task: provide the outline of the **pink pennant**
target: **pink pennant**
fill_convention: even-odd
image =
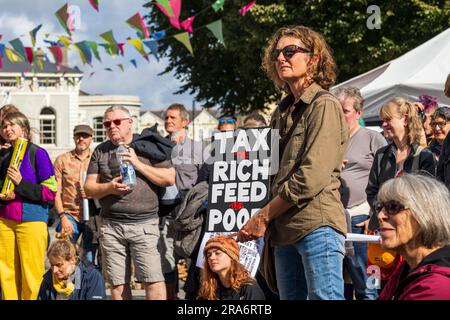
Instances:
[[[191,33],[193,33],[193,22],[195,18],[195,16],[192,16],[181,22],[181,25],[183,28],[184,29]]]
[[[242,7],[239,11],[239,13],[243,16],[245,16],[247,12],[251,10],[254,5],[256,4],[256,0],[253,1]]]
[[[118,47],[120,52],[120,55],[124,56],[124,45],[126,44],[122,43],[118,43]]]
[[[60,46],[50,46],[49,49],[53,55],[55,59],[56,64],[58,69],[61,64],[63,59],[63,54],[62,50]]]
[[[179,19],[181,8],[181,0],[168,0],[169,3],[172,9],[174,15],[172,18],[160,3],[155,3],[158,8],[168,17],[171,24],[176,28],[180,30],[181,30]]]

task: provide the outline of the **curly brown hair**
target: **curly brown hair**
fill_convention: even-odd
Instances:
[[[201,273],[201,285],[199,290],[198,299],[203,300],[218,300],[217,291],[220,281],[218,275],[211,270],[206,257],[205,257],[203,270],[202,268]],[[229,280],[232,288],[237,291],[244,285],[248,284],[252,284],[256,283],[255,279],[251,277],[249,273],[241,263],[237,261],[232,259],[230,268],[228,272]]]
[[[323,36],[319,33],[310,28],[303,26],[289,26],[278,29],[269,41],[264,51],[262,64],[262,68],[270,79],[271,79],[278,88],[289,93],[290,89],[284,81],[280,79],[276,70],[275,62],[271,60],[271,54],[274,49],[276,49],[278,42],[282,37],[294,37],[300,39],[307,49],[311,51],[310,56],[318,56],[318,62],[308,66],[307,77],[317,83],[324,89],[328,90],[336,81],[337,67],[333,57],[331,49],[326,42]]]

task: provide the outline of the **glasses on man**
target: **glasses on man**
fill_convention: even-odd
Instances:
[[[384,212],[388,215],[394,215],[398,213],[403,210],[407,209],[409,209],[399,202],[395,200],[388,200],[390,201],[385,201],[377,202],[375,205],[375,209],[377,213],[384,209]]]
[[[301,47],[296,45],[288,45],[281,49],[274,49],[271,54],[271,58],[272,62],[277,60],[280,53],[281,52],[282,52],[284,57],[289,59],[293,57],[296,53],[300,52],[305,53],[310,53],[310,50]]]
[[[107,121],[103,122],[103,126],[106,128],[110,128],[113,122],[115,126],[120,126],[122,122],[122,121],[131,119],[129,118],[120,118],[122,119],[117,119],[109,121]]]
[[[219,118],[219,123],[222,124],[227,123],[234,124],[236,120],[233,118],[221,118],[220,120]]]
[[[435,128],[437,126],[442,130],[444,129],[447,123],[445,120],[433,120],[430,122],[431,128]]]

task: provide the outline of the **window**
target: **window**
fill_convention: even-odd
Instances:
[[[103,117],[97,117],[93,119],[93,129],[94,133],[93,140],[94,142],[98,142],[100,143],[105,141],[106,139],[106,132],[103,126]]]
[[[56,144],[56,115],[54,111],[50,107],[46,107],[42,109],[39,117],[40,127],[40,144]]]

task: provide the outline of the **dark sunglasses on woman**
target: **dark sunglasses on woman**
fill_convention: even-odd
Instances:
[[[301,52],[306,53],[310,53],[310,50],[301,47],[296,45],[288,45],[281,49],[274,49],[271,54],[271,58],[272,62],[277,60],[280,53],[281,52],[282,52],[285,58],[292,58],[296,53]]]
[[[403,210],[407,209],[409,209],[399,202],[395,200],[388,200],[390,201],[385,201],[377,202],[375,205],[375,209],[377,213],[384,209],[384,212],[388,215],[394,215],[398,213]]]

